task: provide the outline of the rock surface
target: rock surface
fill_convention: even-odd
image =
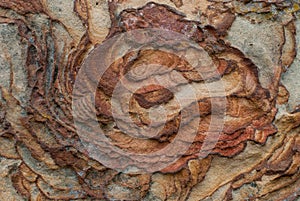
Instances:
[[[298,18],[300,7],[298,1],[183,0],[141,1],[127,0],[72,0],[1,0],[0,6],[0,197],[10,200],[195,200],[300,200],[300,106],[299,61],[300,23]],[[103,133],[92,132],[94,120]],[[99,141],[99,135],[104,136],[107,141]],[[101,66],[106,69],[100,77]],[[79,133],[80,128],[84,130],[83,135]]]

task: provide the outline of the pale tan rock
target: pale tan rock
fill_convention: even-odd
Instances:
[[[300,107],[299,60],[300,26],[298,12],[300,5],[295,1],[186,0],[71,0],[1,0],[0,5],[0,199],[11,200],[120,200],[169,201],[262,200],[297,200],[300,196]],[[171,42],[172,49],[186,51],[186,60],[156,49],[128,53],[130,46],[119,46],[117,42],[106,49],[106,54],[122,56],[109,67],[99,84],[95,107],[86,111],[96,110],[98,120],[106,135],[115,146],[129,152],[151,154],[162,149],[175,139],[181,118],[188,118],[183,127],[187,131],[174,148],[179,153],[187,143],[190,147],[171,164],[156,171],[137,174],[119,172],[98,160],[86,147],[97,144],[96,134],[85,143],[77,133],[72,105],[74,85],[80,69],[96,48],[104,44],[109,38],[137,29],[158,28],[183,34],[202,46],[212,60],[203,59],[201,71],[206,77],[196,73],[196,69],[191,66],[198,59],[192,50]],[[226,95],[226,111],[222,133],[209,154],[204,156],[199,153],[207,136],[215,136],[215,132],[205,133],[211,122],[211,101],[221,104],[220,95]],[[120,99],[115,101],[117,118],[112,115],[111,95],[120,77],[133,69],[121,83],[138,89],[128,103]],[[175,88],[174,93],[156,85],[139,88],[154,70],[170,88]],[[86,72],[81,91],[84,95],[92,85],[91,81],[101,63],[106,63],[109,58],[94,60],[95,72]],[[162,166],[173,153],[141,158],[140,165]],[[119,128],[130,129],[130,121],[120,115],[127,107],[134,122],[141,126],[131,130],[132,136]],[[127,160],[127,156],[107,149],[101,150],[117,164],[122,160]],[[162,70],[156,66],[140,74],[139,65],[154,63],[168,67]],[[189,110],[183,111],[174,96],[187,96],[182,106],[191,106]],[[195,94],[197,101],[193,106],[189,91],[191,85],[199,92]],[[165,106],[165,112],[169,112],[167,116],[154,114],[161,105]],[[154,120],[155,125],[148,133],[142,133],[144,127]],[[136,42],[151,40],[148,36],[138,35]],[[197,109],[201,110],[201,123],[196,121]],[[164,127],[154,136],[154,129],[160,126]],[[207,86],[215,90],[212,98]],[[114,119],[120,119],[120,125],[115,124]],[[135,162],[128,160],[126,166]],[[224,92],[219,86],[224,83]],[[127,170],[135,170],[130,165]],[[196,136],[190,136],[196,130]],[[134,138],[139,136],[152,138]],[[82,105],[87,108],[87,101]],[[211,71],[211,66],[217,67]]]

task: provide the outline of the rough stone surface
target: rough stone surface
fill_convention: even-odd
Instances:
[[[194,201],[208,200],[300,200],[300,109],[299,56],[300,41],[299,2],[291,0],[264,1],[212,0],[164,0],[160,1],[136,0],[66,0],[1,0],[0,8],[0,199],[11,200],[186,200]],[[211,59],[197,69],[190,64],[196,59],[192,50],[174,42],[168,44],[172,49],[184,54],[186,58],[153,48],[127,52],[110,65],[97,84],[94,110],[99,124],[112,143],[120,149],[139,154],[152,154],[170,144],[176,137],[182,117],[187,119],[183,127],[186,131],[175,148],[179,151],[189,142],[190,147],[171,164],[155,172],[134,174],[121,172],[106,166],[84,147],[85,143],[77,134],[72,109],[74,83],[82,67],[100,45],[123,33],[146,28],[162,29],[183,35],[205,50]],[[226,99],[223,131],[218,131],[219,137],[208,154],[199,157],[200,150],[204,147],[206,136],[215,134],[207,132],[212,118],[212,101],[219,107],[220,97],[211,97],[205,85],[216,86],[222,82]],[[114,91],[120,79],[122,91],[131,91],[130,87],[136,86],[138,90],[132,90],[133,95],[127,103],[125,98],[113,100]],[[90,89],[97,70],[86,73],[79,93],[84,96]],[[142,87],[151,73],[160,76],[170,88],[165,88],[159,85],[149,85]],[[120,47],[116,41],[107,50],[107,54],[116,54],[129,47]],[[152,162],[158,156],[164,163],[164,157],[154,154],[152,158],[145,158],[143,165],[158,166]],[[128,108],[131,120],[138,126],[134,127],[120,114]],[[189,85],[200,91],[195,96],[195,100],[190,102]],[[183,111],[175,97],[184,95],[186,100]],[[103,150],[110,157],[123,158],[118,152]],[[136,35],[140,40],[151,41],[152,37]],[[142,128],[151,125],[148,133],[143,133]],[[141,65],[149,66],[142,72],[138,71]],[[199,111],[201,116],[201,122],[195,121]],[[89,138],[86,143],[94,143],[96,138]],[[100,60],[92,59],[91,64],[98,64]],[[166,117],[156,112],[168,113]],[[123,130],[131,130],[128,136]],[[160,132],[153,134],[158,127]],[[129,169],[132,161],[128,160]],[[190,136],[194,130],[195,137]],[[137,39],[133,44],[139,44]],[[115,165],[120,165],[117,159]]]

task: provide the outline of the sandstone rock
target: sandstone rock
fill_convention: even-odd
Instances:
[[[9,200],[226,200],[297,200],[300,196],[300,155],[299,52],[300,26],[298,17],[300,5],[295,1],[182,0],[142,1],[126,0],[90,0],[61,1],[37,0],[32,1],[16,0],[1,0],[0,6],[0,197]]]

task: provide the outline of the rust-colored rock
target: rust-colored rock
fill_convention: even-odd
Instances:
[[[296,1],[216,1],[201,0],[191,1],[184,0],[142,1],[125,0],[115,1],[80,0],[72,1],[48,1],[2,0],[0,7],[0,197],[9,200],[200,200],[297,200],[300,196],[300,137],[299,86],[298,78],[299,54],[297,50],[300,41],[298,11],[300,7]],[[142,164],[151,166],[160,165],[153,162],[156,157],[161,157],[161,165],[166,158],[155,153],[173,143],[179,131],[183,129],[184,133],[175,148],[182,151],[187,144],[189,148],[169,165],[153,172],[135,174],[122,172],[112,169],[96,159],[87,149],[84,141],[77,132],[72,107],[74,84],[82,67],[98,47],[121,34],[136,30],[145,30],[151,28],[180,34],[203,49],[211,59],[210,64],[192,65],[189,61],[196,61],[193,51],[183,46],[168,45],[187,57],[181,57],[164,49],[148,48],[127,52],[108,66],[95,91],[95,107],[87,109],[95,111],[97,120],[105,135],[114,146],[129,153],[154,154],[152,158],[146,157]],[[210,96],[205,86],[221,83],[224,87],[225,105],[220,96]],[[83,87],[78,90],[84,95],[90,90],[95,72],[86,73]],[[117,86],[133,94],[127,101],[113,98]],[[157,84],[143,85],[144,81],[150,80],[154,74],[163,78],[168,87]],[[217,115],[222,115],[223,127],[220,131],[213,119]],[[194,101],[189,102],[189,85],[197,91]],[[117,166],[121,155],[111,151],[109,156],[114,158]],[[176,98],[182,94],[188,94],[184,105]],[[121,111],[129,111],[130,121],[122,116]],[[151,38],[137,35],[137,43]],[[218,136],[216,141],[206,139],[214,134]],[[214,145],[208,153],[201,149]],[[113,42],[106,52],[116,49]],[[91,137],[87,143],[94,142],[98,139]],[[141,132],[149,126],[149,133]],[[222,114],[222,105],[227,110]],[[135,163],[129,160],[128,166]],[[163,111],[159,116],[156,111]],[[129,130],[131,135],[123,131]],[[132,121],[137,127],[131,126]],[[83,107],[89,105],[83,102]],[[159,127],[159,132],[153,132]]]

